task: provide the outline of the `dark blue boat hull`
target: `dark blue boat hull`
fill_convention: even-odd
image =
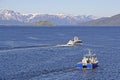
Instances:
[[[77,66],[77,68],[84,68],[89,69],[93,69],[97,67],[98,67],[98,63],[94,64],[89,63],[85,65],[81,63],[78,63]]]

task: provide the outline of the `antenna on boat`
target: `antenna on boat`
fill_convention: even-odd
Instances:
[[[91,50],[89,49],[88,48],[88,53],[91,54]]]

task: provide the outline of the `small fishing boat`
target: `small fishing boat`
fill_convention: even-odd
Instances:
[[[98,67],[98,61],[96,55],[97,54],[93,54],[92,55],[91,50],[89,50],[88,54],[84,55],[83,60],[82,58],[82,62],[78,62],[77,64],[77,68],[81,68],[80,69],[82,68],[89,69],[93,69],[97,67]]]
[[[70,46],[76,45],[80,45],[82,42],[82,40],[79,40],[78,37],[75,36],[72,40],[68,40],[70,41],[66,44]]]

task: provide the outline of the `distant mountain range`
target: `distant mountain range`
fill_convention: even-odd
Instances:
[[[98,19],[94,16],[90,15],[89,16],[83,15],[75,15],[77,16],[72,15],[58,14],[38,14],[40,13],[34,14],[24,14],[10,10],[1,9],[0,12],[0,25],[32,25],[36,26],[35,25],[39,26],[46,25],[44,26],[49,25],[47,26],[52,25],[53,25],[53,24],[57,26],[62,25],[66,26],[70,25],[81,26],[120,26],[120,14],[112,16],[113,17],[103,17]]]
[[[105,17],[94,20],[86,22],[81,24],[81,26],[120,26],[120,14],[116,15],[115,15],[111,17]]]
[[[0,12],[0,25],[21,25],[26,24],[24,25],[29,24],[33,24],[40,21],[47,21],[53,23],[55,23],[57,25],[79,25],[84,22],[88,22],[89,21],[94,20],[97,18],[91,15],[88,16],[84,15],[78,15],[76,16],[72,15],[58,14],[21,14],[21,13],[10,10],[1,9]]]

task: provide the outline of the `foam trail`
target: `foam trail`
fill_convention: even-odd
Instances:
[[[24,46],[12,47],[0,47],[0,51],[6,51],[10,50],[11,51],[12,50],[25,49],[38,48],[47,48],[60,47],[66,47],[73,46],[77,46],[79,45],[74,45],[62,44],[58,44],[56,45],[38,45],[28,46]],[[80,45],[82,45],[81,43]]]
[[[8,50],[17,49],[21,49],[34,48],[40,48],[38,47],[42,48],[47,47],[52,47],[54,45],[38,45],[36,46],[24,46],[12,47],[1,47],[0,50]]]
[[[25,49],[38,48],[47,48],[58,47],[62,47],[67,46],[65,47],[70,46],[72,45],[62,44],[60,45],[42,45],[30,46],[24,46],[12,47],[0,47],[0,51],[7,50],[12,50],[21,49]]]
[[[62,47],[65,46],[71,46],[73,45],[61,44],[59,44],[55,46],[61,47],[60,46]]]

